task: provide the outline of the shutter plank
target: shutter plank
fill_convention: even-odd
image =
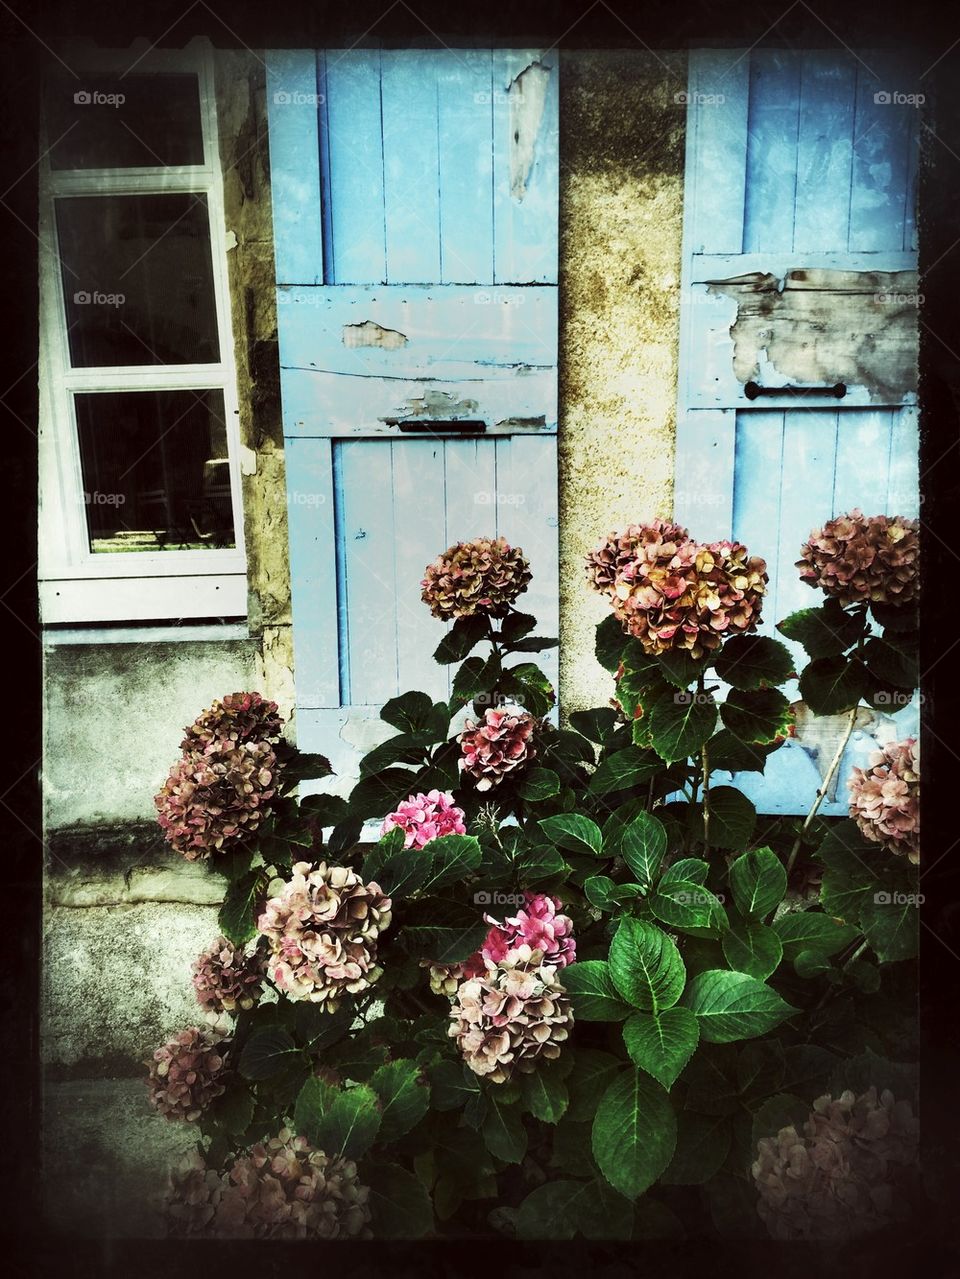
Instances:
[[[495,441],[498,497],[496,529],[513,545],[521,547],[530,564],[532,579],[526,592],[517,599],[517,607],[537,618],[536,634],[556,638],[559,633],[559,532],[557,478],[558,468],[556,437],[532,437],[512,436]],[[557,691],[559,682],[559,657],[556,648],[528,657],[542,669]]]
[[[772,252],[790,250],[793,244],[796,193],[800,87],[800,60],[798,55],[780,50],[760,49],[752,52],[747,153],[747,175],[743,238],[743,252]]]
[[[294,646],[297,708],[339,707],[340,689],[338,666],[337,595],[335,563],[334,498],[332,477],[331,442],[323,439],[287,439],[285,452]]]
[[[844,513],[858,505],[867,516],[885,512],[889,474],[889,453],[891,441],[891,411],[886,409],[840,411],[837,460],[833,497],[833,513]]]
[[[397,625],[398,595],[395,561],[393,483],[390,443],[383,441],[350,440],[335,445],[338,464],[335,473],[343,516],[337,535],[342,549],[341,647],[345,638],[349,656],[349,703],[380,705],[397,693]]]
[[[920,502],[919,481],[919,458],[917,442],[917,411],[915,407],[906,407],[892,412],[891,442],[888,492],[885,509],[889,514],[900,514],[912,518],[918,518]]]
[[[734,460],[736,477],[732,525],[733,537],[767,561],[769,582],[761,629],[766,633],[773,633],[778,587],[780,557],[779,542],[781,493],[784,441],[784,412],[775,411],[745,411],[737,414],[736,447],[730,450]]]
[[[447,669],[433,661],[432,655],[447,629],[442,622],[434,618],[420,598],[420,584],[426,566],[447,547],[444,478],[444,442],[440,440],[419,440],[409,439],[380,445],[393,451],[393,498],[397,601],[398,692],[416,688],[426,692],[438,701],[449,696]]]
[[[276,279],[278,283],[318,284],[323,282],[323,266],[317,100],[318,96],[316,56],[313,51],[271,51],[267,57],[268,122]]]
[[[908,177],[912,149],[911,134],[915,131],[917,110],[915,106],[877,100],[895,92],[908,93],[914,90],[901,59],[888,53],[871,51],[865,59],[869,66],[859,65],[855,129],[853,177],[850,205],[849,249],[876,252],[901,249],[904,243]]]
[[[481,439],[449,439],[444,440],[445,489],[446,499],[446,545],[478,537],[496,535],[496,471],[493,441]]]
[[[696,539],[706,541],[729,537],[733,516],[736,416],[731,410],[696,410],[683,413],[678,421],[676,445],[677,461],[674,508],[676,521],[687,527]]]
[[[389,284],[433,283],[441,280],[438,112],[438,66],[444,55],[420,50],[392,50],[383,52],[381,74],[387,275]]]
[[[796,565],[803,544],[812,529],[821,526],[833,513],[833,486],[838,444],[838,421],[841,436],[846,416],[843,411],[805,409],[784,412],[781,487],[779,510],[779,549],[776,593],[771,596],[773,608],[765,618],[769,633],[776,635],[773,625],[797,609],[815,606],[822,602],[822,596],[800,580]],[[794,650],[797,661],[807,662],[798,644]]]
[[[559,52],[555,49],[544,53],[538,50],[494,50],[493,55],[494,277],[497,284],[556,283],[557,275],[559,156]]]
[[[329,185],[325,194],[330,205],[333,242],[331,283],[370,283],[386,281],[383,153],[380,93],[380,54],[378,50],[327,50],[324,69],[326,121],[325,154],[329,172]]]
[[[695,50],[690,54],[687,120],[687,140],[685,178],[685,244],[689,253],[740,253],[742,246],[746,164],[750,54],[742,50]]]
[[[856,64],[851,54],[812,51],[804,54],[801,72],[796,208],[793,247],[798,252],[815,252],[827,246],[845,245],[848,239],[850,186],[853,156],[853,134],[856,87]]]
[[[490,50],[461,50],[457,54],[456,61],[444,60],[437,65],[439,127],[440,258],[442,282],[487,285],[493,283],[493,171],[492,140],[493,102],[492,57]]]

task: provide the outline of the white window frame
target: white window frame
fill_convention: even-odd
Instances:
[[[46,624],[247,616],[247,577],[240,470],[239,406],[230,301],[222,176],[219,155],[213,59],[209,43],[196,41],[182,51],[86,50],[74,60],[82,75],[192,73],[198,76],[204,163],[196,166],[52,170],[47,149],[53,139],[44,140],[40,167],[40,264],[39,581],[41,620]],[[195,193],[206,197],[220,358],[217,363],[71,368],[54,204],[57,197],[171,193]],[[190,390],[219,390],[223,395],[234,524],[235,548],[133,552],[92,552],[89,544],[74,394],[85,392]]]

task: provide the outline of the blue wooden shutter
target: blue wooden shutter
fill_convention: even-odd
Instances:
[[[808,530],[850,507],[916,516],[918,503],[915,361],[917,107],[911,102],[909,69],[888,53],[757,50],[696,51],[690,58],[681,315],[681,361],[675,482],[675,517],[701,539],[735,537],[768,560],[771,581],[762,632],[775,635],[774,622],[822,598],[800,582],[794,564]],[[836,731],[830,721],[809,725],[769,759],[766,775],[742,774],[738,782],[766,813],[799,813],[807,810],[834,750]],[[864,712],[823,813],[846,813],[845,776],[882,740],[917,731],[915,704],[889,716]],[[747,397],[747,383],[807,388],[805,394]],[[784,301],[804,320],[788,332],[799,336],[785,355]],[[840,401],[819,388],[841,381],[848,389]],[[798,644],[793,646],[798,664],[807,660]],[[751,307],[761,318],[750,326]]]
[[[446,698],[450,672],[431,660],[444,628],[418,599],[425,564],[452,542],[482,534],[503,535],[527,553],[535,578],[521,605],[538,616],[543,633],[557,633],[557,277],[558,69],[556,56],[533,50],[329,50],[269,54],[268,91],[282,399],[288,493],[298,735],[300,747],[332,753],[334,765],[347,773],[383,701],[412,687]],[[482,435],[461,434],[463,421],[484,423]],[[543,666],[556,682],[556,653]]]

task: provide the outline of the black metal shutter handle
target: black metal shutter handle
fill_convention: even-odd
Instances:
[[[482,434],[487,430],[486,423],[482,420],[460,420],[438,419],[429,420],[417,419],[389,419],[384,419],[387,425],[398,426],[402,433],[457,434]]]
[[[744,386],[744,394],[748,400],[754,400],[762,396],[787,395],[797,396],[816,395],[826,395],[838,399],[844,398],[847,392],[846,383],[840,382],[830,386],[814,387],[795,386],[765,387],[753,381],[749,381]]]

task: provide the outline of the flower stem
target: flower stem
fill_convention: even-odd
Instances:
[[[707,745],[704,743],[701,756],[703,781],[702,782],[703,828],[703,851],[705,858],[709,853],[710,846],[709,841],[710,800],[709,779],[709,769]]]
[[[840,966],[840,972],[846,972],[868,947],[868,943],[865,938]],[[837,993],[837,987],[828,987],[814,1007],[812,1011],[816,1012],[826,1003],[832,994]]]
[[[820,788],[818,788],[814,801],[798,834],[788,859],[786,868],[788,876],[794,865],[805,835],[813,821],[840,765],[845,750],[853,731],[859,706],[859,701],[850,711],[846,728]]]
[[[703,851],[705,857],[709,854],[710,842],[709,828],[710,814],[709,765],[707,743],[705,742],[702,747],[700,754],[701,790],[702,798],[703,830]],[[705,672],[701,671],[697,679],[697,697],[704,697]],[[694,788],[694,797],[697,792]]]

